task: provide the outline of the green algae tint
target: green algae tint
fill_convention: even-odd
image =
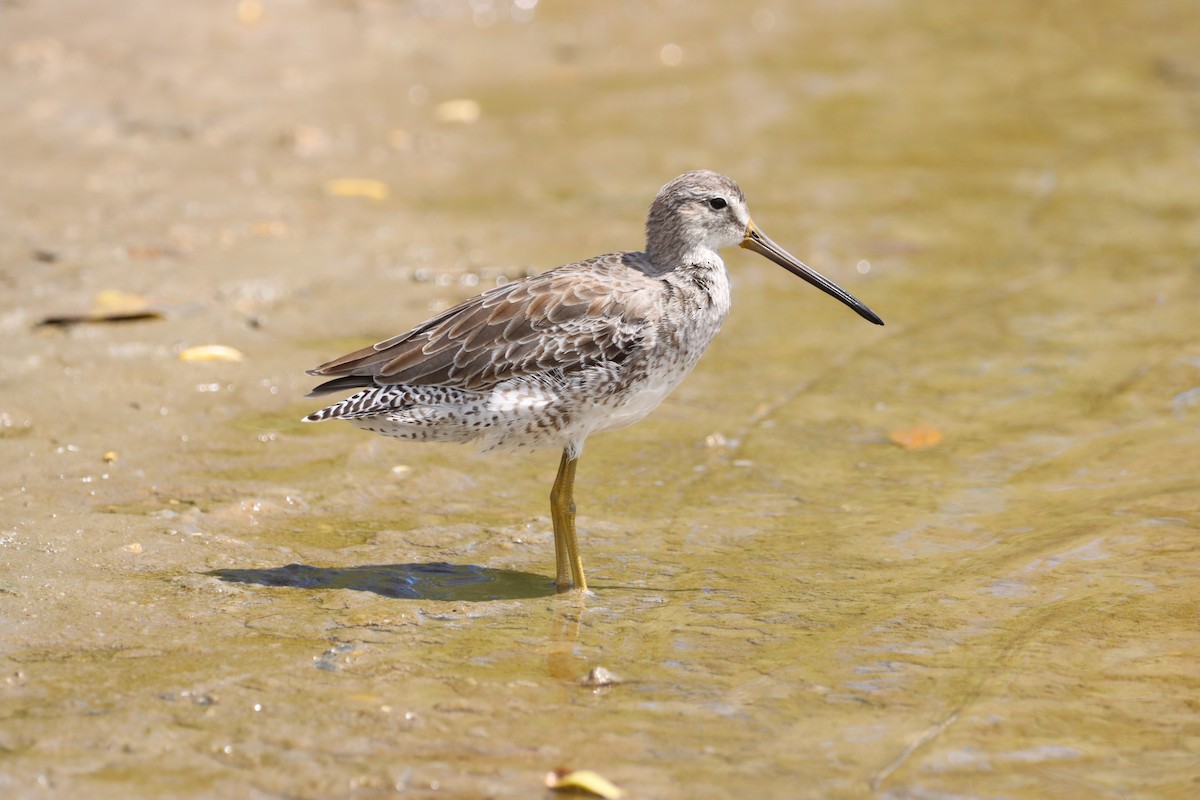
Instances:
[[[17,176],[0,188],[16,236],[0,237],[4,262],[0,501],[0,786],[8,796],[541,797],[543,774],[558,767],[595,770],[637,798],[743,798],[1190,796],[1195,793],[1200,641],[1194,622],[1200,492],[1200,374],[1196,130],[1200,24],[1190,3],[964,6],[883,3],[742,9],[716,4],[588,10],[540,3],[527,23],[499,15],[487,28],[449,2],[435,14],[382,3],[359,11],[299,7],[238,30],[225,10],[110,10],[81,27],[61,7],[28,5],[2,10],[12,68],[0,78],[17,109],[2,134]],[[478,276],[536,271],[605,251],[639,248],[646,202],[666,179],[692,168],[713,168],[739,181],[763,230],[881,313],[882,330],[757,258],[728,251],[734,310],[694,374],[645,422],[589,441],[577,478],[580,538],[592,597],[555,597],[547,499],[559,454],[480,455],[467,448],[401,445],[345,426],[302,426],[309,368],[350,347],[402,331],[486,287]],[[33,330],[35,319],[79,307],[110,286],[152,297],[169,312],[161,321],[60,331]],[[384,203],[324,197],[319,187],[338,176],[385,180],[393,190]],[[175,350],[213,342],[245,353],[240,364],[182,364]],[[476,124],[438,123],[436,105],[460,97],[481,104]],[[927,424],[944,435],[938,445],[905,451],[888,435]],[[580,682],[597,665],[622,678],[606,688]],[[676,67],[662,61],[667,43],[683,51]]]

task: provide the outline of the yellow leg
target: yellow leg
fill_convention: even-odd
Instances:
[[[556,585],[558,592],[566,592],[573,588],[585,592],[587,588],[578,547],[575,524],[575,507],[573,491],[577,459],[569,456],[568,451],[564,450],[551,495],[551,512],[554,531],[556,558]]]

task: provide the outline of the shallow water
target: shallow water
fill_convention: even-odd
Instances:
[[[11,796],[533,797],[556,766],[595,769],[637,797],[1189,797],[1200,787],[1195,576],[1200,498],[1200,61],[1193,5],[834,3],[740,9],[718,4],[534,7],[455,3],[323,3],[166,6],[132,2],[98,15],[82,2],[0,6],[0,138],[11,178],[0,186],[0,453],[9,466],[0,478],[0,789]],[[310,365],[406,327],[494,282],[599,252],[638,246],[644,209],[663,181],[700,166],[738,178],[764,231],[871,305],[888,323],[877,329],[760,258],[731,251],[735,311],[694,375],[646,422],[590,441],[579,470],[580,529],[592,597],[556,597],[547,499],[558,455],[487,456],[456,447],[399,444],[340,425],[301,425]],[[85,310],[109,288],[145,296],[163,320],[36,328],[42,317]],[[385,181],[387,199],[330,196],[325,182],[345,177]],[[216,343],[240,349],[243,362],[181,362],[183,348]],[[919,428],[942,439],[910,450],[895,443]],[[582,684],[596,665],[622,678],[611,687]]]

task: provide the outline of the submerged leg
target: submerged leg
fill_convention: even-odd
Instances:
[[[576,535],[573,489],[578,458],[569,456],[569,451],[564,449],[557,475],[551,494],[551,512],[554,531],[556,558],[556,586],[559,593],[573,589],[587,591]]]

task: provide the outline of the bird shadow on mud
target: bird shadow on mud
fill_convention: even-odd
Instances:
[[[441,562],[421,563],[366,565],[350,567],[323,567],[301,564],[291,564],[279,567],[255,569],[223,568],[205,573],[227,582],[307,589],[345,589],[370,592],[396,599],[463,601],[470,602],[536,598],[555,595],[554,583],[545,576],[531,573]]]

